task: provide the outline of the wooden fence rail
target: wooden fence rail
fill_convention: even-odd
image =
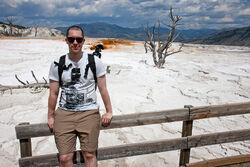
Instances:
[[[188,114],[188,109],[177,109],[175,110],[169,110],[154,112],[132,114],[117,116],[113,116],[110,126],[100,128],[103,130],[108,129],[119,128],[144,125],[155,124],[167,122],[171,122],[187,120],[189,119]],[[46,122],[42,124],[38,124],[26,125],[22,124],[15,127],[16,131],[17,139],[23,139],[37,137],[53,135],[50,131]]]
[[[246,103],[243,103],[197,107],[189,107],[181,109],[169,110],[155,112],[132,114],[120,116],[114,116],[110,126],[102,129],[106,129],[127,127],[145,125],[179,121],[183,121],[183,125],[189,122],[189,126],[183,126],[183,133],[182,137],[169,140],[147,141],[148,142],[130,144],[108,147],[98,149],[98,160],[103,160],[124,157],[161,152],[175,150],[189,150],[194,147],[198,147],[202,146],[232,142],[250,140],[250,129],[216,133],[202,135],[192,136],[192,125],[192,121],[198,119],[234,115],[245,114],[250,113],[250,102]],[[19,159],[19,167],[28,166],[54,166],[58,165],[58,154],[54,154],[37,156],[32,156],[30,139],[34,137],[48,136],[52,134],[49,129],[47,124],[35,124],[31,125],[24,124],[16,126],[16,133],[17,137],[20,141],[20,149],[23,154],[21,154],[22,158]],[[180,166],[186,165],[189,161],[189,153],[184,151],[180,156]],[[83,162],[79,151],[75,151],[75,155],[74,162],[77,163]]]
[[[186,167],[216,167],[220,166],[227,167],[249,167],[250,165],[250,154],[246,154],[248,155],[240,155],[227,157],[215,159],[202,161],[201,162],[191,163],[186,165]]]

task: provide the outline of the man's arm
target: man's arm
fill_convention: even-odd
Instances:
[[[106,109],[106,113],[102,115],[102,125],[105,126],[109,125],[110,121],[111,123],[112,115],[112,108],[110,99],[108,91],[106,85],[106,76],[104,75],[100,77],[97,80],[98,88],[99,90],[103,101]]]
[[[50,85],[49,83],[50,89],[48,103],[48,124],[51,129],[53,129],[54,123],[54,114],[57,101],[59,90],[59,83],[56,81],[50,80]]]

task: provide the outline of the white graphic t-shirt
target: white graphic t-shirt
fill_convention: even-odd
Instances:
[[[95,82],[93,74],[89,67],[87,78],[85,79],[84,77],[86,65],[88,64],[88,57],[87,53],[83,53],[82,58],[77,62],[72,61],[67,54],[65,58],[65,63],[66,67],[70,67],[67,70],[63,70],[62,76],[61,78],[62,82],[61,93],[59,104],[59,108],[64,110],[75,111],[82,111],[98,109],[99,107],[97,100],[95,88]],[[103,64],[99,58],[95,56],[96,74],[97,78],[103,76],[106,72]],[[49,73],[49,80],[59,81],[58,72],[58,66],[53,62],[51,65]],[[59,57],[58,59],[54,62],[59,62]]]

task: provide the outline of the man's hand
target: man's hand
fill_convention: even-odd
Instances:
[[[54,122],[54,118],[52,117],[50,118],[48,118],[48,125],[50,129],[51,132],[53,132]]]
[[[101,96],[105,106],[106,112],[106,113],[102,115],[102,126],[104,126],[104,127],[109,125],[112,119],[112,109],[109,95],[107,90],[106,83],[106,76],[104,75],[102,76],[97,78],[98,89],[99,89]]]
[[[112,119],[112,113],[106,113],[102,115],[102,126],[106,127],[107,126],[109,125]]]

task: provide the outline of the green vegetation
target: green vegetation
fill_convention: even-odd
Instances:
[[[20,25],[17,25],[13,24],[13,27],[15,27],[19,29],[26,29],[28,28]],[[10,24],[6,23],[0,21],[0,24],[4,25],[8,25],[9,27],[9,25]]]

